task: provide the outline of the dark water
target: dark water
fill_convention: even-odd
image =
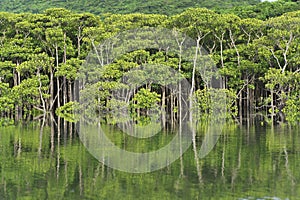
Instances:
[[[205,159],[198,159],[192,148],[185,152],[182,158],[163,169],[154,172],[142,174],[133,174],[114,170],[105,166],[89,154],[75,133],[54,130],[47,126],[41,131],[38,126],[31,125],[24,127],[12,127],[0,128],[0,199],[106,199],[110,200],[157,199],[275,199],[300,199],[300,129],[284,127],[267,128],[263,127],[239,127],[231,125],[227,127],[214,148]],[[113,141],[121,146],[126,146],[130,149],[139,148],[151,149],[159,143],[169,142],[172,134],[160,134],[139,146],[135,146],[133,141],[125,137],[116,130],[108,135]],[[199,131],[196,145],[200,147],[203,134]]]

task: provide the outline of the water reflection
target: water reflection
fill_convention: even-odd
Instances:
[[[100,163],[88,153],[74,132],[74,126],[60,119],[57,119],[21,127],[14,127],[0,128],[0,199],[297,199],[300,195],[299,181],[300,177],[300,142],[299,129],[284,127],[267,128],[263,127],[237,127],[229,124],[214,149],[203,159],[199,159],[196,153],[199,149],[204,136],[201,127],[195,135],[195,139],[190,149],[185,153],[183,157],[164,169],[155,172],[143,174],[132,174],[113,170]],[[130,138],[123,135],[121,131],[113,127],[106,127],[113,132],[107,136],[114,138],[114,142],[122,147],[126,146],[130,149],[136,148]],[[172,138],[172,133],[165,133],[151,139],[138,148],[150,150],[166,143]]]

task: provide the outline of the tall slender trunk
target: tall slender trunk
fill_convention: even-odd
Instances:
[[[68,81],[68,95],[69,101],[73,101],[73,97],[72,88],[72,83],[69,79]]]
[[[178,97],[178,109],[179,113],[178,119],[179,125],[180,149],[180,155],[182,155],[183,154],[182,149],[182,130],[183,126],[182,109],[183,109],[182,104],[182,87],[181,80],[179,80],[179,84],[178,86],[179,90]],[[181,69],[182,53],[182,42],[179,46],[180,51],[179,56],[178,71],[179,75],[181,73]],[[184,174],[184,169],[182,156],[180,156],[180,162],[181,166],[180,171],[180,175],[183,176]]]
[[[56,80],[57,82],[57,107],[60,107],[60,81],[58,76]],[[59,65],[58,54],[58,45],[56,45],[55,48],[56,63],[56,68],[57,70]]]
[[[73,100],[80,102],[79,101],[79,81],[77,80],[75,80],[73,86]]]
[[[43,114],[45,115],[47,111],[46,106],[46,102],[45,102],[41,88],[42,88],[42,83],[40,77],[40,69],[39,68],[37,74],[38,78],[39,84],[38,92],[39,90],[40,99],[42,103]]]
[[[23,118],[22,114],[23,116],[22,109],[22,103],[21,106],[18,107],[18,118],[19,120]],[[21,81],[21,77],[20,72],[17,72],[17,75],[18,81],[17,85],[20,85]],[[17,65],[19,65],[18,63]]]
[[[250,91],[249,84],[247,84],[246,89],[247,92],[246,105],[247,119],[251,118],[250,117]]]
[[[18,75],[15,67],[13,70],[13,74],[14,86],[17,86],[18,84]],[[19,119],[19,105],[16,105],[15,108],[15,121],[18,121]]]
[[[165,128],[166,124],[166,114],[165,103],[165,99],[166,87],[164,86],[161,87],[162,91],[162,97],[161,112],[162,121],[161,124],[162,122],[162,127]]]
[[[64,31],[64,48],[63,59],[63,63],[66,63],[67,57],[67,51],[66,38],[66,34]]]
[[[173,94],[173,90],[171,90],[170,97],[170,112],[171,116],[170,114],[171,122],[171,130],[174,126],[174,107]]]
[[[50,121],[50,129],[51,137],[50,142],[51,140],[50,144],[51,142],[51,157],[53,154],[55,145],[54,140],[54,136],[55,132],[54,127],[54,118],[51,112],[50,114],[50,118],[51,116]]]
[[[57,80],[57,106],[59,109],[60,105],[60,81],[58,76],[56,80]]]
[[[66,77],[63,77],[63,105],[65,105],[67,101],[67,84]]]
[[[67,83],[65,75],[63,78],[63,105],[65,105],[67,101]],[[67,60],[67,54],[66,50],[67,52],[66,39],[66,34],[64,31],[64,50],[63,63],[66,64]]]
[[[48,109],[51,109],[52,111],[53,106],[51,106],[55,103],[53,102],[54,100],[54,80],[53,80],[54,78],[52,66],[50,68],[50,98],[49,102],[50,101],[48,105]]]
[[[77,44],[77,52],[78,56],[76,57],[80,58],[81,50],[81,38],[82,40],[81,33],[81,27],[78,28]]]
[[[219,40],[220,48],[220,56],[221,64],[221,68],[224,68],[224,63],[223,48],[223,44],[224,36],[225,32],[223,32],[219,38],[215,33],[215,37]],[[226,88],[226,80],[223,78],[220,79],[221,83],[221,88]]]
[[[243,121],[243,96],[242,91],[240,91],[239,98],[239,117],[240,125],[242,125]]]
[[[195,89],[195,73],[197,64],[198,54],[199,51],[201,55],[200,43],[201,39],[200,35],[197,39],[196,43],[196,47],[194,59],[193,63],[192,78],[192,82],[189,95],[189,120],[192,124],[193,120],[192,116],[193,117],[192,113],[193,107],[193,101],[192,97]]]
[[[272,88],[271,90],[271,108],[272,114],[271,112],[271,117],[272,127],[274,124],[274,117],[275,113],[274,102],[274,92]]]
[[[248,110],[250,119],[250,123],[252,124],[254,123],[254,119],[253,115],[254,111],[254,107],[255,89],[252,89],[248,87],[249,91],[248,107]],[[254,76],[252,76],[249,82],[249,84],[254,84]]]

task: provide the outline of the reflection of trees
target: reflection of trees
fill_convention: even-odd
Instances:
[[[46,120],[42,133],[39,125],[31,125],[25,128],[11,127],[0,129],[0,199],[18,199],[23,198],[54,199],[165,199],[225,199],[240,198],[250,196],[257,197],[264,197],[267,193],[282,198],[297,196],[298,180],[300,176],[298,160],[299,143],[300,139],[297,134],[281,129],[250,128],[248,135],[244,135],[244,129],[240,129],[235,126],[226,126],[227,131],[209,155],[203,159],[198,159],[194,151],[200,144],[204,128],[199,129],[200,133],[193,144],[193,148],[186,152],[182,158],[184,166],[184,176],[178,176],[181,172],[181,163],[179,159],[174,163],[166,168],[155,172],[144,174],[135,174],[125,173],[107,168],[91,156],[80,142],[76,134],[66,134],[67,142],[63,141],[65,136],[63,129],[59,129],[55,122]],[[133,149],[131,139],[121,134],[116,135],[122,135],[114,139],[118,145],[123,145],[125,140],[127,149]],[[146,150],[157,143],[153,141],[142,146]],[[163,134],[156,139],[160,141],[167,140],[168,135]],[[55,121],[63,126],[61,119]],[[48,124],[54,124],[54,128],[49,127]]]

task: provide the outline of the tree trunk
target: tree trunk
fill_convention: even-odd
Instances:
[[[243,98],[242,91],[240,91],[239,98],[239,119],[241,126],[243,122]]]
[[[272,109],[271,117],[272,127],[274,124],[274,117],[275,113],[274,104],[274,92],[272,88],[271,91],[271,111]]]
[[[247,119],[251,118],[250,117],[250,110],[249,112],[250,106],[250,89],[248,85],[248,83],[246,87],[247,94],[246,103],[246,107]]]
[[[51,66],[50,68],[50,98],[49,102],[50,101],[48,105],[48,109],[51,109],[52,111],[53,106],[51,106],[55,103],[53,102],[54,100],[54,82],[53,78],[54,80],[53,70]]]
[[[63,77],[63,105],[65,105],[67,101],[67,84],[66,77]]]
[[[42,103],[43,114],[45,115],[47,111],[46,106],[46,105],[43,95],[41,88],[42,88],[42,83],[40,77],[40,69],[38,69],[37,76],[38,76],[39,86],[38,90],[39,90],[40,99]]]
[[[163,86],[161,87],[162,93],[162,98],[161,102],[162,100],[161,109],[161,119],[162,127],[165,128],[166,124],[166,116],[165,101],[165,92],[166,88]]]
[[[66,49],[67,51],[66,38],[66,34],[64,31],[64,50],[63,59],[63,63],[67,64],[66,63],[67,57],[67,53]]]
[[[78,56],[76,57],[80,58],[81,50],[81,27],[78,28],[77,44],[77,50]]]
[[[171,121],[171,130],[173,128],[174,122],[174,105],[173,96],[173,92],[171,89],[170,100],[170,111],[171,117],[170,115]]]
[[[59,77],[57,77],[57,107],[60,107],[60,84]],[[56,45],[55,48],[56,63],[56,68],[57,70],[59,65],[58,54],[58,45]]]
[[[57,106],[59,109],[60,105],[60,81],[58,76],[57,78]]]
[[[66,77],[63,77],[63,105],[65,105],[67,101],[67,84]],[[63,63],[66,64],[67,59],[66,44],[66,34],[64,31],[64,50]]]
[[[193,63],[192,78],[192,82],[190,91],[189,96],[189,120],[192,124],[193,120],[192,116],[193,117],[192,113],[193,107],[193,101],[192,97],[195,89],[195,73],[197,64],[198,52],[199,50],[201,54],[200,44],[201,38],[202,37],[198,37],[197,39],[195,55]],[[181,94],[181,91],[180,92]]]
[[[72,83],[69,79],[68,82],[68,93],[69,101],[73,101],[72,87]]]
[[[18,84],[18,73],[17,75],[16,70],[14,67],[13,72],[14,86],[17,86]],[[19,105],[16,105],[15,108],[15,121],[18,121],[19,119]]]

